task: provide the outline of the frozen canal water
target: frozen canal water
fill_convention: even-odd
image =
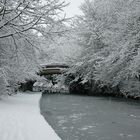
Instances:
[[[74,95],[59,95],[55,94],[49,95],[45,94],[47,95],[42,95],[40,102],[41,111],[43,115],[48,122],[62,139],[63,140],[140,140],[140,103],[138,100],[137,102],[133,101],[127,101],[123,99],[112,98],[100,97],[78,96]]]

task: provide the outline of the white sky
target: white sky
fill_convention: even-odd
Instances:
[[[84,0],[64,0],[68,3],[69,3],[71,4],[64,9],[67,15],[67,17],[73,17],[73,16],[82,14],[82,13],[79,8],[80,5],[82,5],[80,4],[84,2]]]

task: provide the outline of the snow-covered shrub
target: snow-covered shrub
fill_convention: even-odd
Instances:
[[[0,96],[6,94],[7,90],[6,91],[7,87],[6,89],[6,84],[4,80],[3,76],[0,76],[0,90],[1,88],[0,92]]]

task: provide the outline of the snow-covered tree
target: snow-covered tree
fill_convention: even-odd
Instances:
[[[77,27],[79,30],[79,34],[80,42],[84,47],[83,52],[78,64],[79,64],[76,68],[77,72],[84,77],[91,79],[103,81],[105,83],[109,83],[112,85],[121,85],[122,91],[129,92],[133,90],[132,94],[135,96],[139,95],[139,86],[134,85],[139,85],[139,62],[138,64],[140,58],[139,54],[140,38],[140,0],[96,0],[93,1],[87,0],[82,4],[81,8],[83,12],[83,16],[79,17],[77,23]],[[128,86],[134,89],[131,90],[127,88]],[[135,86],[135,89],[133,87]]]
[[[66,6],[65,2],[58,0],[51,0],[47,1],[41,0],[0,0],[0,63],[1,75],[5,80],[0,80],[0,85],[6,86],[5,82],[10,85],[7,86],[14,86],[19,82],[25,79],[26,78],[33,78],[35,75],[35,70],[37,70],[37,66],[36,53],[38,49],[39,51],[40,45],[40,37],[45,38],[43,39],[53,38],[53,36],[63,32],[61,29],[61,25],[65,22],[65,17],[62,13],[62,9]]]

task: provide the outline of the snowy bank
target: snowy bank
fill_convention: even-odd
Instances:
[[[60,139],[56,134],[53,129],[49,126],[49,124],[45,122],[44,118],[40,115],[39,104],[40,94],[36,94],[38,93],[34,94],[20,94],[6,98],[0,100],[0,140],[60,140]]]

